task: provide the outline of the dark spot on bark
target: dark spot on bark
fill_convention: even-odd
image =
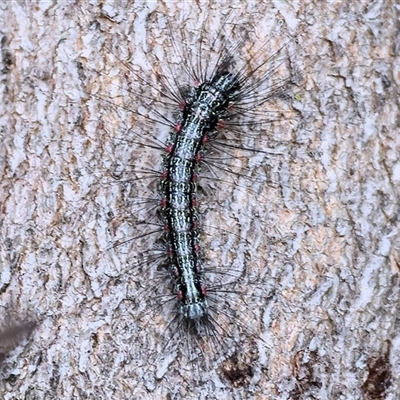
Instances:
[[[391,81],[389,77],[385,74],[382,74],[381,77],[382,84],[385,89],[389,88],[391,85]]]
[[[384,354],[386,355],[376,358],[370,358],[368,361],[368,375],[367,379],[362,386],[361,389],[364,394],[368,400],[384,400],[385,398],[386,389],[390,386],[391,382],[391,370],[389,361],[388,354]]]
[[[301,400],[306,398],[313,399],[315,398],[310,395],[310,391],[315,388],[321,388],[322,384],[317,379],[314,375],[314,371],[313,367],[318,363],[318,356],[316,352],[311,352],[306,354],[303,352],[298,352],[292,359],[293,374],[296,380],[296,385],[295,389],[291,391],[290,396],[290,400]]]
[[[94,349],[98,346],[99,340],[97,333],[92,333],[91,336],[92,342],[93,340],[92,348]]]
[[[0,363],[4,360],[9,352],[10,352],[21,343],[24,339],[30,335],[36,326],[36,321],[32,320],[27,320],[25,321],[12,321],[8,323],[3,325],[0,329]]]
[[[6,49],[3,48],[2,51],[2,60],[3,68],[1,71],[1,73],[5,74],[9,72],[13,63],[13,58],[11,52]]]
[[[11,374],[4,380],[12,386],[14,386],[16,383],[18,376],[13,374]]]
[[[52,375],[50,378],[50,387],[55,391],[59,384],[60,377],[59,366],[54,362],[53,361]]]
[[[231,382],[234,387],[243,386],[247,384],[253,376],[254,374],[252,367],[248,364],[240,362],[236,354],[225,361],[222,365],[221,370],[224,377]]]

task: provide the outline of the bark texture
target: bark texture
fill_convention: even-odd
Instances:
[[[399,122],[400,46],[399,6],[390,1],[344,2],[303,1],[296,5],[285,0],[272,2],[238,2],[232,6],[218,2],[84,2],[3,2],[0,6],[1,61],[0,74],[0,303],[3,328],[0,340],[19,327],[18,340],[0,358],[0,397],[6,399],[197,399],[398,399],[400,395],[400,283],[399,275],[400,225],[400,147]],[[232,20],[243,24],[250,33],[269,19],[280,17],[293,35],[298,34],[298,61],[304,75],[295,106],[301,120],[294,131],[272,126],[270,136],[286,143],[287,154],[269,161],[273,184],[268,185],[241,210],[241,193],[226,182],[217,185],[227,198],[237,199],[226,205],[245,233],[242,240],[257,241],[257,249],[269,249],[257,258],[268,261],[264,283],[256,286],[268,294],[261,299],[260,326],[256,332],[254,356],[217,362],[196,384],[193,375],[204,373],[176,354],[153,370],[146,367],[153,338],[146,341],[148,348],[143,348],[136,317],[143,314],[134,296],[140,274],[125,268],[135,255],[135,243],[104,252],[115,237],[132,237],[140,229],[128,220],[123,185],[103,181],[101,175],[113,163],[117,132],[129,132],[133,117],[120,108],[118,114],[112,113],[113,104],[125,104],[120,87],[129,84],[129,70],[123,62],[134,61],[133,69],[145,72],[150,52],[161,49],[166,28],[154,23],[164,14],[192,35],[200,35],[197,24],[206,8],[220,25],[223,18],[233,7]],[[144,158],[129,147],[126,161]],[[109,55],[109,48],[117,48],[120,61]],[[215,218],[223,218],[221,207],[215,207]],[[146,160],[151,163],[157,152],[148,153]],[[225,242],[228,254],[233,243]],[[146,96],[142,96],[144,104],[152,101]]]

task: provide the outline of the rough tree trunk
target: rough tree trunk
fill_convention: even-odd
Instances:
[[[399,207],[400,162],[399,107],[400,62],[399,9],[394,2],[300,2],[299,6],[290,1],[242,3],[248,32],[268,16],[281,18],[294,34],[301,21],[305,21],[306,28],[298,34],[298,60],[304,75],[297,108],[301,118],[284,161],[276,161],[275,177],[267,203],[258,205],[266,223],[256,224],[268,253],[270,280],[266,283],[274,294],[265,299],[261,331],[256,333],[272,347],[251,362],[252,376],[235,386],[221,371],[221,363],[211,370],[206,381],[197,387],[191,379],[196,370],[170,363],[174,372],[145,385],[138,379],[136,366],[147,362],[146,351],[137,352],[142,359],[135,359],[135,302],[128,302],[131,271],[124,269],[133,253],[124,254],[118,247],[110,254],[103,251],[114,237],[108,233],[126,208],[121,199],[121,185],[100,184],[116,143],[110,125],[103,127],[104,100],[100,94],[115,92],[118,100],[118,86],[106,85],[108,77],[123,77],[128,68],[121,62],[116,62],[99,43],[119,43],[122,50],[137,42],[146,51],[149,40],[157,41],[167,30],[151,31],[152,15],[166,12],[178,25],[182,14],[196,19],[212,3],[151,2],[17,2],[3,2],[0,6],[1,62],[0,143],[0,303],[5,331],[9,318],[38,318],[37,328],[4,357],[1,365],[0,396],[5,399],[123,399],[140,398],[369,399],[399,399],[400,354]],[[115,131],[125,128],[126,121],[115,121]],[[213,3],[213,12],[219,12],[219,0]],[[126,226],[127,238],[136,227]],[[221,13],[231,7],[221,2]],[[143,69],[139,56],[136,63]]]

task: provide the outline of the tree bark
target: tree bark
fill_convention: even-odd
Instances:
[[[10,319],[37,321],[34,332],[23,329],[23,336],[1,360],[0,393],[3,399],[253,398],[258,399],[397,399],[400,391],[400,339],[399,333],[400,165],[399,104],[400,64],[399,7],[393,2],[238,2],[226,6],[222,2],[92,2],[7,2],[0,5],[1,52],[0,101],[0,230],[0,304],[4,321],[2,332],[9,333]],[[286,154],[268,159],[271,175],[257,196],[250,185],[245,211],[240,204],[241,193],[228,177],[216,185],[225,196],[226,207],[210,206],[203,220],[204,230],[216,219],[223,220],[227,209],[244,233],[242,240],[256,246],[255,265],[269,260],[256,289],[262,293],[258,304],[261,324],[254,333],[246,329],[244,335],[256,344],[255,354],[237,362],[234,357],[220,360],[205,373],[177,354],[154,369],[147,366],[158,340],[149,329],[146,349],[138,316],[143,314],[136,289],[148,278],[126,267],[139,255],[139,240],[105,251],[114,241],[136,236],[142,231],[129,214],[127,187],[106,176],[116,159],[128,165],[133,160],[148,167],[160,154],[155,150],[145,155],[122,138],[130,133],[136,117],[125,108],[129,101],[138,110],[138,101],[151,108],[150,87],[130,100],[124,97],[136,76],[144,76],[143,87],[152,82],[160,65],[149,66],[152,52],[160,51],[158,58],[167,64],[163,44],[168,35],[183,37],[167,26],[182,30],[195,42],[203,36],[211,44],[226,16],[254,36],[254,42],[264,43],[259,34],[272,19],[280,19],[297,41],[293,58],[302,72],[302,80],[296,91],[296,125],[283,120],[267,132],[275,142],[283,142]],[[200,29],[205,14],[215,23],[214,31]],[[220,253],[232,253],[229,235]]]

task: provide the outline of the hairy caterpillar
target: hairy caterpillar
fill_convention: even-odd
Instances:
[[[200,44],[190,46],[190,33],[183,33],[177,38],[165,15],[155,12],[148,21],[167,30],[166,41],[170,43],[169,48],[150,42],[146,44],[154,55],[152,66],[146,65],[143,69],[152,70],[151,76],[145,76],[135,68],[145,62],[135,50],[123,48],[116,37],[112,43],[103,43],[109,54],[110,71],[102,72],[107,88],[94,95],[103,100],[104,109],[101,124],[104,133],[110,135],[118,129],[117,147],[110,152],[115,156],[114,176],[119,178],[119,185],[107,184],[105,189],[120,190],[125,204],[111,208],[112,247],[110,253],[117,270],[109,273],[117,279],[131,279],[132,287],[125,290],[134,303],[122,302],[119,310],[121,325],[133,331],[135,342],[130,361],[143,371],[146,389],[153,390],[152,383],[147,376],[149,367],[137,360],[157,360],[155,378],[161,378],[174,359],[193,361],[198,372],[202,370],[201,360],[212,361],[237,360],[245,334],[257,337],[262,311],[260,304],[270,295],[267,266],[268,250],[260,238],[264,235],[262,214],[243,222],[242,215],[253,211],[257,202],[268,203],[268,177],[264,171],[271,153],[281,154],[285,151],[280,141],[268,137],[270,126],[287,121],[293,122],[287,100],[287,90],[295,76],[291,69],[290,46],[294,44],[293,39],[282,40],[273,23],[269,28],[272,32],[255,52],[251,53],[255,40],[250,39],[242,24],[233,23],[233,14],[228,13],[219,25],[220,30],[209,44],[202,35],[196,37]],[[185,100],[183,108],[198,98],[188,88],[210,81],[220,73],[222,67],[239,76],[243,86],[236,91],[236,102],[228,100],[234,108],[226,107],[219,117],[226,124],[219,131],[209,128],[211,138],[209,147],[201,147],[203,162],[199,175],[199,211],[191,216],[191,220],[202,218],[202,246],[209,260],[204,262],[204,275],[212,304],[207,309],[207,317],[189,318],[179,308],[179,283],[171,290],[171,274],[181,276],[174,268],[166,275],[163,260],[169,257],[169,265],[174,262],[174,255],[168,256],[165,243],[171,247],[171,240],[161,238],[161,244],[157,242],[164,227],[171,231],[170,224],[161,223],[154,211],[160,208],[166,193],[157,189],[161,182],[162,156],[176,146],[177,133],[171,135],[171,130],[177,127],[180,100]],[[162,65],[160,52],[168,53],[171,59],[178,58],[174,66]],[[232,217],[221,214],[220,207],[232,203],[232,196],[235,200]],[[201,31],[212,25],[206,12],[200,24]],[[115,64],[122,65],[126,73],[122,78],[112,70]],[[236,375],[228,371],[246,369],[224,364],[225,376]],[[230,197],[216,188],[228,186],[234,187]],[[251,379],[252,372],[247,369],[247,376],[243,381]],[[241,224],[231,224],[236,217],[240,219]],[[175,369],[183,368],[181,362]],[[127,211],[121,214],[121,207]]]

